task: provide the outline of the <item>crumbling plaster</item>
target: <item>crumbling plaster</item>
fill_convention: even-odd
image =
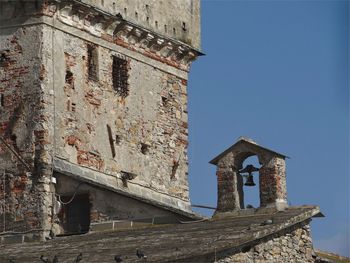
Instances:
[[[42,229],[47,227],[44,219],[50,212],[49,208],[41,205],[50,199],[50,191],[47,177],[50,173],[51,149],[49,143],[47,122],[54,116],[48,112],[51,95],[45,91],[45,87],[42,82],[47,72],[42,60],[43,26],[38,26],[18,28],[0,28],[0,49],[6,56],[0,68],[0,94],[3,98],[0,117],[0,134],[9,146],[17,152],[26,165],[21,162],[3,143],[0,147],[1,177],[0,195],[1,199],[0,214],[7,216],[0,218],[2,231],[25,231],[31,229]]]
[[[119,53],[102,47],[98,47],[99,61],[99,81],[89,80],[87,74],[87,42],[62,32],[55,31],[55,44],[53,48],[55,55],[54,65],[55,93],[55,155],[59,158],[117,176],[119,172],[124,171],[133,173],[137,175],[135,182],[157,189],[184,199],[188,199],[187,171],[187,93],[186,89],[187,81],[149,65],[141,63]],[[113,55],[125,58],[129,63],[129,80],[130,94],[125,98],[120,97],[113,89],[111,69]],[[118,135],[121,141],[114,146],[116,150],[116,157],[112,158],[111,147],[108,139],[107,124],[111,127],[114,136]],[[73,74],[73,85],[65,83],[65,75],[68,68]],[[141,143],[149,144],[149,152],[144,155],[141,151]],[[171,179],[172,167],[179,160],[179,166],[175,175]],[[165,106],[162,97],[168,99]],[[72,103],[76,104],[74,110],[70,107]],[[52,43],[48,38],[47,44]]]
[[[34,7],[30,4],[6,1],[2,6],[1,49],[5,49],[10,60],[5,62],[0,69],[1,82],[0,89],[3,100],[1,115],[1,134],[5,139],[23,158],[28,165],[28,170],[2,145],[1,152],[1,160],[7,174],[1,187],[3,199],[1,208],[6,211],[6,222],[3,230],[19,231],[34,230],[50,232],[52,220],[54,186],[51,182],[52,173],[55,168],[51,163],[55,158],[71,164],[86,167],[100,176],[99,181],[115,182],[107,186],[132,194],[141,193],[138,197],[154,199],[159,203],[190,211],[188,195],[187,168],[187,83],[188,65],[181,67],[153,56],[147,46],[145,55],[135,50],[124,41],[122,46],[115,45],[108,39],[103,39],[64,23],[56,17],[57,7],[50,5],[40,11],[40,3]],[[120,98],[112,88],[111,77],[112,54],[128,60],[130,94],[125,98]],[[87,44],[94,44],[98,49],[99,71],[97,82],[87,79]],[[122,140],[115,146],[117,154],[113,160],[106,127],[107,123],[112,128],[113,136],[118,135]],[[132,184],[126,185],[121,181],[121,171],[130,172],[137,175]],[[66,83],[65,78],[67,69],[73,73],[73,83]],[[141,153],[141,144],[146,144],[150,147],[147,153]],[[18,16],[16,11],[21,10],[22,15]]]

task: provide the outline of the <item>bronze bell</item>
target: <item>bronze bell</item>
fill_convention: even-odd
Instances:
[[[255,186],[254,179],[253,181],[253,176],[251,173],[246,177],[246,181],[244,185],[247,186]]]

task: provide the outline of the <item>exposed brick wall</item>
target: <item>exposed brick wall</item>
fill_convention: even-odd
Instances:
[[[55,91],[56,101],[56,124],[55,128],[56,140],[56,155],[73,163],[92,168],[108,174],[115,174],[122,171],[138,174],[134,182],[183,199],[188,201],[187,162],[188,130],[187,113],[187,81],[146,64],[127,58],[129,71],[129,93],[125,98],[113,90],[112,68],[113,62],[112,55],[117,56],[121,55],[97,45],[99,57],[98,62],[99,73],[98,80],[89,80],[87,55],[89,43],[65,33],[56,32],[56,74],[55,78],[58,86]],[[111,128],[113,147],[109,138],[107,125]],[[71,73],[69,80],[65,78],[66,70]],[[147,145],[147,152],[142,152],[142,145]],[[113,159],[111,146],[115,149],[116,155]],[[117,135],[119,142],[115,141]]]
[[[283,159],[276,157],[274,157],[267,163],[261,167],[259,172],[260,180],[260,205],[265,206],[273,203],[277,200],[286,200],[287,198],[286,184],[285,163]]]
[[[43,125],[47,117],[45,112],[46,104],[41,87],[41,81],[46,75],[46,70],[40,59],[40,44],[42,40],[42,26],[35,26],[15,29],[0,29],[0,50],[6,50],[6,61],[0,65],[0,94],[3,98],[0,110],[0,135],[12,149],[18,153],[29,167],[29,171],[21,162],[4,144],[0,144],[0,190],[0,231],[26,231],[43,227],[42,215],[45,210],[42,206],[42,202],[45,198],[44,190],[46,182],[44,178],[48,159],[45,153],[45,148],[49,141],[47,132]],[[3,218],[5,212],[5,223]]]
[[[0,144],[0,163],[7,173],[0,188],[0,215],[5,214],[6,220],[0,224],[0,231],[24,231],[42,228],[47,233],[51,230],[54,187],[51,182],[52,170],[52,160],[56,157],[78,165],[102,172],[105,175],[117,177],[123,171],[135,173],[137,176],[133,183],[164,195],[164,199],[170,198],[189,204],[187,173],[188,169],[187,153],[188,137],[187,102],[187,73],[189,64],[195,56],[192,51],[186,50],[182,57],[164,56],[150,52],[148,43],[143,50],[134,48],[129,40],[117,37],[108,39],[103,47],[93,43],[97,50],[97,70],[95,78],[89,78],[88,45],[92,43],[84,40],[81,36],[88,31],[75,30],[73,35],[46,25],[38,25],[40,15],[44,15],[49,20],[59,13],[56,5],[49,4],[45,1],[36,2],[5,2],[4,7],[8,12],[0,17],[2,25],[10,25],[0,30],[0,50],[5,50],[9,59],[0,64],[0,134],[28,165],[28,170],[4,145]],[[129,93],[124,97],[118,95],[112,88],[112,55],[121,56],[126,60],[129,73],[128,83]],[[115,44],[120,45],[142,57],[141,61],[123,55],[107,48]],[[10,20],[20,15],[23,19],[23,23],[35,24],[15,27]],[[108,137],[107,124],[111,128],[112,140]],[[113,158],[111,153],[111,142],[117,155]],[[175,56],[181,55],[183,51],[176,49]],[[84,23],[88,28],[88,17]],[[102,35],[99,43],[104,41]]]
[[[211,162],[217,166],[218,194],[218,199],[217,212],[225,212],[231,210],[237,210],[244,209],[244,191],[243,178],[242,173],[243,163],[248,157],[255,155],[258,157],[259,161],[262,166],[259,169],[259,182],[260,204],[261,207],[275,207],[279,210],[281,210],[288,206],[287,199],[285,161],[283,156],[266,149],[254,143],[242,139],[240,140],[228,150]]]

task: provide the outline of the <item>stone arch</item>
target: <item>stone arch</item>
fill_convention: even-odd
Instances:
[[[239,141],[212,160],[210,163],[217,165],[218,193],[218,199],[217,212],[223,212],[233,210],[239,210],[244,208],[243,200],[243,179],[239,172],[243,167],[242,166],[244,161],[251,156],[256,155],[261,166],[259,173],[259,187],[260,207],[269,207],[274,206],[279,209],[284,209],[287,205],[286,181],[285,174],[285,160],[286,156],[260,146],[256,143],[249,139],[240,138]]]

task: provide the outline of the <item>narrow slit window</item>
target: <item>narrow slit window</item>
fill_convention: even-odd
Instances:
[[[87,49],[88,69],[88,78],[92,80],[98,80],[98,51],[96,47],[92,45],[88,45]]]
[[[0,106],[3,107],[4,107],[4,96],[2,93],[0,96]]]
[[[117,94],[122,97],[127,97],[129,93],[128,80],[128,64],[126,60],[119,58],[114,56],[113,59],[112,76],[113,74],[113,87]]]
[[[183,31],[187,31],[186,24],[184,21],[182,24],[182,29]]]

